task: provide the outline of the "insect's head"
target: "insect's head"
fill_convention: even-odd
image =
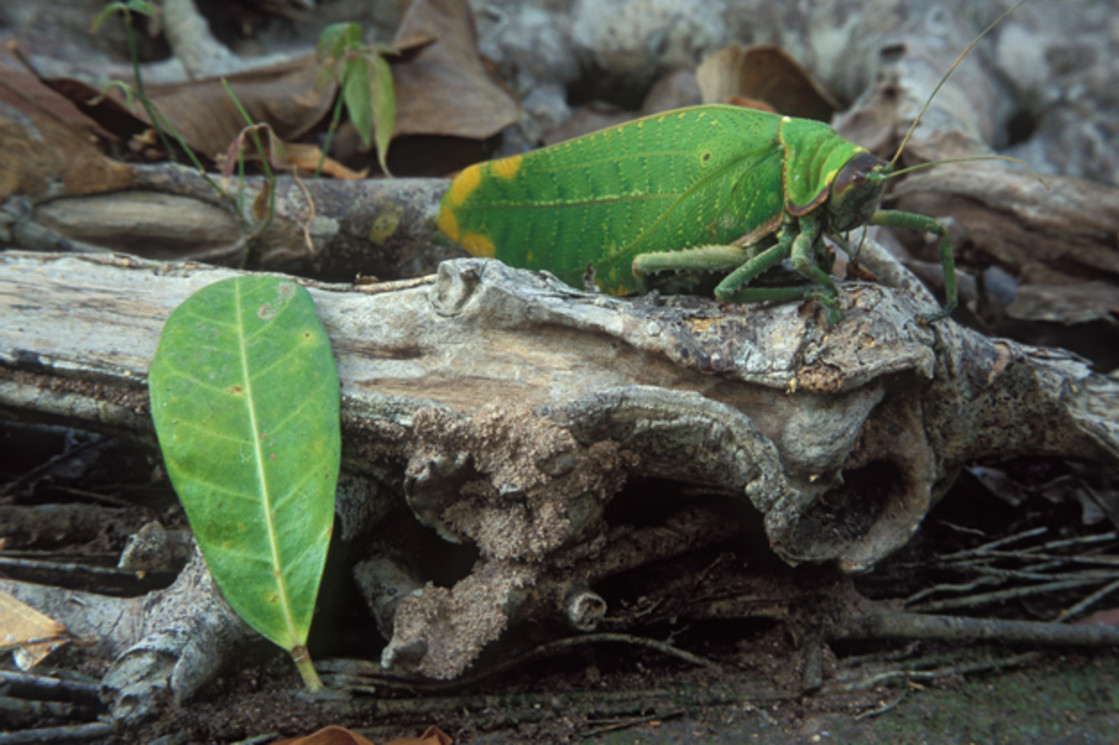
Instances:
[[[861,152],[850,159],[840,168],[831,185],[828,203],[829,223],[832,229],[841,232],[853,229],[866,223],[878,208],[889,176],[889,166],[869,152]]]

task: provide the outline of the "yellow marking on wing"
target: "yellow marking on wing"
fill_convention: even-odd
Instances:
[[[513,178],[519,169],[524,155],[514,155],[493,162],[491,165],[493,172],[502,178],[509,179]]]
[[[461,246],[474,256],[481,258],[494,258],[496,249],[495,245],[491,239],[479,233],[466,233],[458,241]]]
[[[440,230],[454,241],[459,242],[460,238],[458,222],[450,207],[443,205],[438,218],[437,225]]]
[[[469,196],[478,186],[481,182],[482,178],[482,174],[479,165],[475,164],[465,169],[453,180],[449,192],[451,203],[456,206],[462,205]]]
[[[824,183],[829,185],[833,183],[839,169],[834,169],[825,174]]]

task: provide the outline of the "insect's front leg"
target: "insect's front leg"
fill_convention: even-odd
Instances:
[[[940,257],[945,284],[945,304],[940,311],[920,317],[921,322],[930,323],[948,316],[957,305],[958,295],[953,252],[951,240],[946,229],[939,221],[927,216],[909,212],[890,210],[879,210],[872,215],[867,224],[905,228],[932,233],[938,236]]]
[[[815,264],[813,252],[819,239],[821,228],[815,221],[802,218],[799,222],[790,218],[782,226],[777,235],[777,243],[766,249],[738,267],[720,282],[714,292],[718,299],[737,303],[760,302],[784,302],[808,298],[816,299],[829,308],[829,323],[836,324],[842,316],[835,298],[836,291],[829,275]],[[822,287],[813,285],[782,287],[750,287],[746,285],[792,255],[794,267],[803,274],[817,281]],[[806,251],[812,271],[800,269],[796,257]]]
[[[816,254],[822,231],[822,226],[818,219],[810,215],[805,215],[799,219],[799,229],[792,243],[790,258],[792,266],[795,270],[823,287],[826,293],[833,296],[837,295],[837,290],[830,274],[818,265]]]
[[[805,294],[828,308],[828,320],[831,325],[838,323],[843,317],[838,300],[838,291],[833,279],[828,270],[832,267],[829,261],[826,269],[822,267],[817,255],[820,245],[823,228],[821,221],[810,213],[799,218],[799,228],[792,243],[790,261],[795,270],[810,279],[818,285],[815,289]]]

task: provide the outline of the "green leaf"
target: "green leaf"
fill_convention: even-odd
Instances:
[[[356,55],[347,59],[343,66],[341,86],[341,93],[351,121],[361,140],[364,147],[368,147],[372,142],[373,118],[371,96],[371,85],[368,66],[364,57]]]
[[[390,65],[380,54],[370,53],[368,57],[370,68],[372,87],[372,111],[377,153],[380,165],[385,174],[391,175],[386,162],[388,148],[395,128],[396,109],[393,79]]]
[[[379,164],[386,175],[391,175],[386,162],[388,148],[395,129],[396,108],[394,87],[391,68],[381,54],[395,52],[391,47],[377,44],[363,46],[360,27],[357,23],[340,23],[327,26],[320,34],[317,46],[317,58],[325,63],[328,59],[332,62],[330,69],[337,72],[341,99],[365,149],[375,143]]]
[[[334,496],[340,461],[339,381],[328,339],[307,291],[290,281],[271,276],[243,276],[208,285],[178,306],[167,319],[149,375],[152,414],[170,479],[181,501],[211,573],[232,608],[254,629],[301,660],[332,530]],[[301,667],[310,688],[320,685],[309,662]]]
[[[352,35],[350,28],[358,25],[353,23],[334,23],[324,28],[320,35],[316,48],[317,59],[324,61],[328,58],[335,62],[341,60],[347,50],[348,38]]]

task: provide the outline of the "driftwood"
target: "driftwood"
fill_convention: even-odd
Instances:
[[[674,527],[636,530],[606,523],[603,510],[628,480],[669,479],[710,493],[732,495],[761,513],[772,548],[789,563],[834,561],[847,570],[863,569],[905,543],[965,461],[992,454],[1060,455],[1111,462],[1119,455],[1118,385],[1067,353],[986,338],[948,321],[924,327],[913,319],[931,305],[879,284],[846,283],[841,297],[846,318],[832,329],[810,305],[726,306],[698,297],[617,299],[575,291],[551,278],[471,258],[444,263],[434,278],[362,287],[307,283],[335,348],[342,384],[346,487],[338,494],[344,539],[354,540],[403,499],[416,519],[448,540],[475,545],[479,556],[469,574],[449,587],[435,587],[408,570],[397,544],[367,562],[358,577],[390,640],[382,662],[433,677],[456,677],[516,618],[552,614],[579,628],[593,628],[605,609],[589,586],[611,573],[724,539],[734,527],[700,508],[681,503]],[[154,446],[144,379],[163,322],[172,308],[197,288],[232,274],[228,269],[147,262],[121,256],[66,256],[10,252],[0,255],[0,411],[5,416],[120,433]],[[162,630],[139,637],[118,662],[116,709],[126,714],[151,676],[168,676],[161,638],[190,647],[190,635]],[[188,695],[200,674],[179,671],[174,695]],[[241,638],[232,621],[218,623],[221,638]],[[886,281],[903,276],[883,262],[874,268]],[[882,257],[870,244],[865,258]]]
[[[503,419],[518,411],[531,428],[541,415],[571,431],[578,442],[594,441],[620,420],[678,420],[677,431],[707,427],[706,438],[682,449],[671,428],[629,425],[629,433],[611,432],[610,440],[643,442],[642,473],[687,478],[689,482],[747,493],[765,515],[776,548],[790,561],[837,560],[852,570],[870,564],[902,543],[963,461],[989,455],[1026,453],[1102,459],[1117,454],[1111,381],[1069,355],[981,337],[949,322],[926,327],[913,320],[927,305],[876,284],[852,283],[844,298],[845,320],[833,329],[802,306],[727,307],[696,297],[620,299],[582,293],[545,277],[479,259],[443,263],[437,277],[365,289],[311,284],[312,293],[335,346],[342,380],[348,469],[361,473],[382,456],[424,451],[426,439],[405,448],[391,444],[405,426],[434,442],[467,418]],[[197,288],[231,274],[230,270],[144,262],[124,257],[68,257],[10,252],[0,257],[4,307],[4,408],[9,413],[136,434],[150,433],[144,377],[164,319],[171,309]],[[827,515],[812,513],[821,500],[837,508],[844,495],[841,471],[880,467],[880,513],[856,535],[830,534]],[[510,473],[501,478],[523,490],[541,475]],[[540,445],[539,463],[551,452],[577,451],[577,443]],[[409,473],[414,493],[428,477]],[[811,516],[813,538],[798,534]]]

